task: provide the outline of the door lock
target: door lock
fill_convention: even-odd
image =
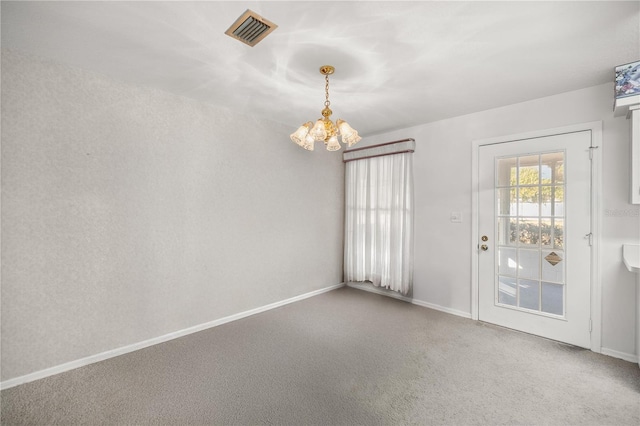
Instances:
[[[484,242],[488,241],[488,237],[485,235],[484,234],[481,238],[482,241]]]

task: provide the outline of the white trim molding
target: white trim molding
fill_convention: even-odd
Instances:
[[[128,353],[151,346],[231,322],[273,309],[308,298],[343,287],[344,283],[334,285],[277,302],[201,324],[153,338],[72,361],[1,382],[0,389],[3,390],[54,375]]]
[[[609,356],[620,359],[634,363],[639,363],[640,359],[637,355],[618,351],[602,347],[601,350],[601,354]]]
[[[479,213],[478,200],[479,167],[478,163],[480,146],[482,146],[576,132],[591,131],[591,142],[593,157],[592,165],[591,204],[591,232],[593,236],[593,242],[591,254],[591,350],[598,353],[602,352],[601,344],[602,336],[601,266],[601,252],[600,247],[602,222],[601,205],[602,183],[602,154],[603,150],[602,121],[596,121],[555,128],[497,137],[472,141],[472,180],[471,184],[472,204],[471,212],[472,216],[472,233],[471,256],[472,261],[471,288],[471,319],[479,320],[478,304],[479,290],[479,280],[478,249],[479,245],[478,228]]]
[[[471,319],[471,314],[468,312],[466,312],[443,306],[436,304],[420,300],[414,299],[410,302],[416,305],[436,310],[446,313],[454,315],[468,319]]]
[[[424,301],[403,296],[396,292],[373,286],[372,284],[364,283],[348,282],[346,285],[353,288],[370,292],[401,300],[410,303],[420,306],[436,310],[468,319],[471,319],[471,313],[466,312]]]

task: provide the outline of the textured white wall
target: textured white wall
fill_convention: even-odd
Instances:
[[[343,167],[340,155],[320,150],[311,154],[290,142],[287,135],[292,129],[155,90],[124,85],[101,76],[14,53],[2,51],[2,381],[333,285],[342,281]]]
[[[612,83],[567,93],[369,137],[363,140],[363,145],[379,143],[411,137],[416,140],[415,167],[416,220],[415,271],[414,298],[470,314],[471,294],[471,157],[473,140],[547,129],[594,121],[603,121],[603,146],[602,243],[602,347],[629,355],[635,353],[634,341],[635,319],[635,277],[624,268],[621,259],[622,243],[638,243],[640,239],[640,207],[629,204],[629,122],[623,117],[614,118],[612,110],[613,90]],[[462,211],[463,223],[450,223],[451,211]]]

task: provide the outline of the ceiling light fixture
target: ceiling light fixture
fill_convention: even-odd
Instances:
[[[290,135],[291,140],[305,149],[313,151],[315,142],[323,141],[328,151],[335,151],[341,148],[337,136],[341,136],[342,142],[346,144],[350,147],[362,139],[358,134],[345,120],[338,119],[334,125],[330,118],[332,111],[329,107],[330,103],[329,98],[329,76],[335,72],[335,67],[328,65],[324,65],[320,67],[320,73],[325,76],[325,107],[321,112],[323,118],[318,119],[315,124],[310,121],[300,126],[294,133]]]

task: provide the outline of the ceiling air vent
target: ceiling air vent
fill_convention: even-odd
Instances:
[[[250,46],[254,46],[263,39],[270,33],[277,28],[277,25],[263,18],[250,10],[246,10],[233,24],[225,33],[226,34]]]

